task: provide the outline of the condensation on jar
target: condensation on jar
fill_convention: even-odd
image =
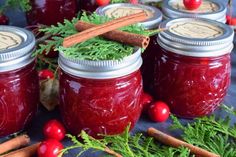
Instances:
[[[121,60],[92,61],[84,60],[70,59],[64,56],[63,52],[60,52],[59,59],[60,73],[59,77],[60,89],[60,110],[65,125],[71,133],[77,135],[83,130],[95,137],[98,137],[97,134],[115,134],[122,133],[127,126],[130,124],[132,129],[138,120],[142,109],[141,98],[143,85],[142,84],[142,77],[139,69],[142,63],[141,52],[139,48],[135,53]]]
[[[159,45],[156,49],[154,72],[154,90],[155,96],[170,105],[171,112],[180,117],[187,118],[194,118],[210,114],[218,107],[223,100],[228,88],[230,84],[231,67],[230,62],[230,53],[233,47],[233,38],[234,34],[232,29],[228,26],[222,23],[215,21],[206,19],[183,18],[168,20],[160,24],[160,28],[167,28],[169,29],[158,34],[157,41]]]
[[[24,129],[32,119],[36,112],[39,100],[39,85],[37,72],[36,70],[35,57],[32,57],[32,53],[34,49],[35,44],[35,40],[34,35],[30,32],[24,29],[11,26],[0,26],[0,114],[0,138],[20,131]]]
[[[146,5],[138,4],[123,3],[120,3],[116,4],[112,4],[98,8],[96,11],[99,15],[105,15],[109,17],[114,17],[116,18],[125,16],[144,11],[151,17],[146,21],[139,23],[141,25],[145,28],[143,29],[150,30],[157,29],[159,25],[162,20],[162,14],[160,10],[154,7]],[[153,61],[155,49],[156,41],[156,36],[151,36],[151,39],[149,45],[146,49],[142,54],[143,62],[143,64],[141,68],[142,77],[143,77],[144,90],[146,91],[150,91],[150,88],[152,83],[151,81],[153,77],[151,74],[153,74]]]
[[[192,18],[205,18],[218,21],[224,23],[226,23],[226,15],[227,9],[225,4],[220,0],[203,0],[201,5],[198,9],[194,10],[187,10],[184,5],[183,2],[183,0],[164,0],[162,6],[163,16],[165,19],[174,18],[181,18],[185,17]]]

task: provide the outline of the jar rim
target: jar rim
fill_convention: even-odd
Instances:
[[[216,56],[223,55],[231,52],[233,47],[233,45],[234,31],[228,26],[220,22],[219,22],[212,20],[201,18],[179,18],[175,19],[170,19],[165,21],[160,24],[160,28],[165,29],[167,29],[164,31],[159,33],[157,37],[157,41],[161,47],[162,47],[173,52],[178,53],[183,55],[199,57]],[[210,26],[214,26],[222,30],[222,34],[213,38],[195,38],[183,36],[174,33],[169,29],[171,25],[177,25],[182,22],[187,24],[192,22],[196,22],[196,23],[200,22],[208,24]]]
[[[136,47],[133,54],[124,58],[120,60],[109,60],[95,61],[89,60],[71,59],[67,57],[62,53],[64,52],[59,52],[59,56],[58,61],[59,67],[64,71],[72,75],[85,78],[98,79],[106,79],[115,78],[127,75],[133,72],[138,70],[141,67],[142,63],[141,53],[141,49]]]
[[[15,39],[16,36],[20,38],[21,40],[19,44],[13,47],[6,47],[5,49],[1,50],[0,51],[0,72],[8,71],[23,67],[24,66],[32,62],[32,59],[33,61],[35,57],[32,57],[32,53],[34,49],[36,41],[34,35],[29,31],[25,29],[13,26],[7,26],[4,25],[0,26],[0,32],[2,32],[2,33],[2,38],[6,38],[10,40],[14,41]],[[8,35],[13,35],[15,35],[15,37],[9,36]],[[9,34],[7,35],[5,34],[3,34],[3,33],[7,33]]]
[[[219,0],[206,0],[213,3],[216,5],[217,5],[218,9],[213,11],[214,12],[202,12],[200,13],[188,12],[181,10],[176,9],[170,5],[170,2],[175,0],[164,0],[162,6],[162,10],[165,17],[174,18],[184,17],[197,18],[205,18],[215,20],[224,23],[226,22],[226,15],[227,9],[223,2]]]
[[[153,16],[147,20],[138,24],[142,25],[145,29],[152,29],[157,28],[159,24],[162,20],[162,12],[158,9],[154,7],[140,4],[123,3],[114,3],[116,4],[111,4],[104,6],[98,7],[95,12],[99,15],[105,16],[105,12],[110,9],[113,8],[117,7],[118,8],[120,7],[135,8],[141,9],[149,11],[153,14]]]

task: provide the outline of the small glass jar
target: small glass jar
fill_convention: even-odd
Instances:
[[[0,26],[0,114],[0,137],[6,136],[22,130],[31,121],[37,110],[37,106],[39,101],[39,85],[35,62],[35,57],[32,57],[32,53],[34,49],[35,44],[35,40],[34,35],[30,32],[24,29],[11,26]]]
[[[60,76],[59,74],[60,92],[60,110],[65,125],[71,133],[78,135],[83,129],[89,134],[95,137],[99,134],[117,134],[122,133],[127,126],[131,123],[131,128],[133,128],[141,113],[142,107],[141,101],[142,87],[142,78],[139,69],[142,63],[141,50],[139,49],[133,54],[121,60],[93,61],[85,60],[69,59],[63,55],[63,52],[60,52],[59,56]]]
[[[116,18],[133,14],[138,12],[143,11],[147,12],[147,14],[151,15],[151,18],[146,21],[139,23],[141,25],[145,28],[143,29],[150,30],[157,29],[159,25],[162,20],[162,14],[160,10],[154,7],[145,5],[138,4],[122,3],[118,3],[116,4],[112,4],[98,8],[96,11],[99,15],[105,15],[109,17],[114,17]],[[141,70],[143,80],[144,88],[145,91],[150,91],[150,90],[152,83],[151,81],[153,77],[153,67],[154,55],[156,42],[156,36],[151,36],[151,39],[149,45],[144,52],[143,54],[142,52],[143,64]]]
[[[223,100],[228,88],[230,84],[231,65],[230,64],[230,53],[233,47],[233,38],[234,34],[232,29],[228,26],[222,23],[216,21],[205,19],[185,18],[168,20],[160,24],[160,28],[168,28],[168,30],[159,33],[157,40],[159,47],[156,47],[156,53],[154,69],[154,86],[155,96],[159,99],[164,101],[170,106],[171,112],[180,117],[187,118],[193,118],[207,115],[213,112],[220,104]]]
[[[218,21],[224,23],[226,23],[226,16],[227,8],[225,4],[220,0],[203,0],[201,5],[198,9],[194,10],[187,10],[184,5],[183,2],[183,0],[164,0],[162,6],[163,16],[165,19],[174,18],[188,17],[193,18],[205,18]]]
[[[31,25],[41,24],[48,25],[55,25],[59,22],[63,22],[65,18],[66,19],[71,20],[72,18],[76,16],[78,10],[77,5],[77,0],[31,0],[31,4],[32,8],[26,15],[28,24]]]

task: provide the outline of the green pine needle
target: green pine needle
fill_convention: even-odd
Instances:
[[[4,12],[8,9],[12,9],[13,7],[13,9],[18,8],[22,10],[24,12],[26,12],[32,9],[31,8],[30,0],[6,0],[4,4],[0,7],[0,13]]]
[[[72,146],[65,148],[62,152],[61,156],[72,149],[80,148],[81,151],[78,156],[82,155],[84,152],[91,149],[95,151],[104,151],[106,147],[120,154],[125,157],[164,157],[162,156],[171,157],[190,157],[195,155],[191,155],[189,149],[182,147],[178,148],[174,148],[160,144],[154,138],[146,136],[140,133],[133,135],[129,134],[129,125],[122,134],[118,135],[103,135],[104,139],[97,140],[91,137],[83,131],[81,132],[82,142],[78,141],[78,139],[74,136],[68,135],[74,144]],[[228,118],[217,118],[213,116],[198,118],[193,122],[186,125],[182,124],[178,118],[172,115],[171,118],[173,122],[171,129],[176,130],[180,130],[183,132],[182,137],[183,140],[189,143],[207,150],[218,154],[223,157],[236,157],[236,124],[230,124],[231,120]]]
[[[132,137],[129,133],[129,125],[124,132],[122,134],[118,135],[101,135],[105,138],[97,140],[93,138],[87,134],[83,131],[81,132],[80,137],[81,137],[83,141],[81,142],[74,136],[70,135],[66,135],[70,138],[73,143],[73,145],[62,150],[60,155],[58,156],[60,157],[64,154],[73,149],[81,149],[81,150],[77,155],[77,156],[81,156],[84,152],[93,149],[91,150],[98,151],[105,151],[105,148],[108,148],[125,157],[164,157],[162,156],[171,157],[179,156],[181,157],[185,157],[190,155],[190,151],[187,149],[182,147],[178,148],[167,147],[155,142],[154,138],[145,136],[140,133],[133,136]],[[111,156],[111,154],[107,154],[107,156]]]
[[[130,1],[128,0],[111,0],[110,4],[111,3],[126,3]]]
[[[187,142],[205,149],[214,153],[218,154],[223,157],[232,157],[236,156],[236,143],[235,145],[236,139],[236,124],[231,124],[231,120],[228,116],[224,118],[216,118],[213,114],[212,116],[204,117],[195,119],[195,121],[186,125],[181,124],[179,120],[176,117],[172,116],[173,124],[170,129],[176,130],[177,129],[183,131],[182,138]],[[232,113],[234,112],[229,112]]]
[[[39,31],[49,34],[53,35],[52,40],[46,40],[45,43],[39,45],[37,51],[36,49],[35,55],[40,54],[45,51],[47,54],[51,48],[58,51],[63,52],[66,57],[75,59],[86,60],[119,60],[123,58],[132,54],[134,50],[134,47],[116,42],[115,41],[107,40],[101,37],[96,37],[81,43],[75,45],[68,48],[65,48],[61,46],[64,38],[77,33],[77,31],[74,26],[79,19],[80,18],[75,18],[71,21],[65,20],[63,24],[58,22],[58,25],[42,29]],[[96,14],[88,15],[86,13],[82,13],[80,20],[91,23],[96,24],[101,24],[112,19],[104,16],[100,16]],[[133,25],[121,28],[120,30],[129,32],[149,36],[158,33],[158,30],[147,31],[140,26],[136,25]]]

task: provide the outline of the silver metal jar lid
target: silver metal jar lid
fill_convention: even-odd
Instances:
[[[157,28],[159,24],[162,20],[162,14],[160,10],[154,7],[149,6],[145,5],[138,4],[122,3],[115,3],[117,4],[112,4],[105,6],[104,6],[97,8],[96,13],[100,15],[116,18],[129,15],[132,14],[142,11],[144,11],[151,15],[151,18],[144,22],[140,23],[145,29],[152,29]]]
[[[167,20],[160,24],[160,28],[167,29],[164,31],[159,33],[157,37],[157,41],[161,47],[171,52],[187,56],[200,57],[211,57],[220,56],[231,52],[233,47],[233,42],[234,32],[229,26],[217,21],[201,18],[179,18],[177,19],[171,19]]]
[[[134,53],[131,55],[126,57],[121,60],[113,60],[95,61],[87,60],[71,59],[67,57],[61,51],[59,54],[59,58],[58,63],[60,67],[63,71],[68,73],[72,75],[84,78],[97,79],[106,79],[115,78],[127,75],[138,70],[141,67],[142,63],[141,53],[141,49],[136,49]]]
[[[32,56],[32,50],[34,49],[35,43],[35,38],[33,34],[29,31],[25,30],[25,29],[12,26],[0,26],[0,72],[3,72],[17,69],[22,67],[32,62],[34,59]]]
[[[183,17],[200,18],[205,18],[218,21],[224,23],[226,22],[226,13],[227,9],[223,2],[221,1],[223,0],[204,0],[201,5],[197,10],[189,10],[185,9],[183,2],[183,0],[164,0],[163,3],[162,7],[163,15],[166,18],[179,18]]]

